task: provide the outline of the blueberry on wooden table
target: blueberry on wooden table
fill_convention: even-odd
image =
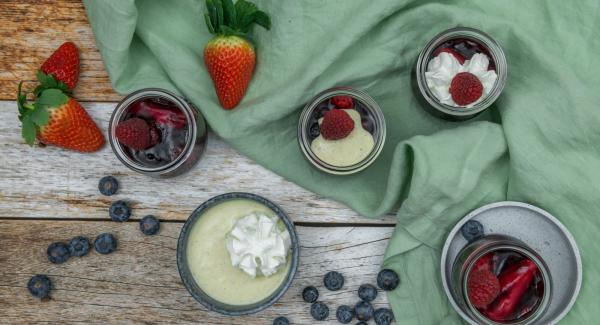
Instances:
[[[160,221],[155,217],[151,215],[150,215],[143,217],[140,221],[139,226],[142,233],[146,235],[152,235],[157,234],[160,228]]]
[[[51,282],[49,278],[45,275],[36,275],[31,278],[27,283],[27,287],[30,293],[35,297],[40,299],[44,299],[48,298],[51,288]]]
[[[375,299],[377,295],[377,289],[372,285],[368,284],[364,284],[359,287],[358,292],[358,296],[364,301],[370,302],[374,300],[376,300]]]
[[[310,313],[312,317],[316,320],[326,320],[329,315],[329,309],[325,303],[321,302],[316,302],[311,305]]]
[[[69,259],[70,255],[69,249],[67,245],[61,242],[54,242],[48,246],[47,251],[47,255],[50,262],[56,264],[61,264],[65,262]]]
[[[336,312],[336,317],[339,322],[345,324],[350,323],[354,317],[354,310],[352,307],[345,305],[341,305],[343,306],[339,306]]]
[[[308,303],[311,303],[316,302],[319,296],[319,293],[316,287],[312,286],[309,286],[303,289],[302,296],[303,300]]]
[[[117,246],[117,241],[115,237],[111,234],[109,233],[104,233],[97,236],[94,242],[94,246],[96,251],[101,254],[109,254],[116,250]]]
[[[90,247],[90,245],[89,240],[85,237],[81,236],[77,236],[73,238],[72,238],[69,243],[69,252],[71,256],[81,257],[87,255],[89,251]]]
[[[113,202],[109,209],[109,213],[110,217],[113,221],[121,222],[125,222],[126,221],[130,218],[131,214],[131,210],[128,205],[126,201],[120,200],[119,201]]]
[[[461,231],[461,232],[463,236],[467,241],[471,242],[480,238],[483,237],[484,233],[483,225],[479,222],[475,220],[469,220],[462,226]]]
[[[374,310],[372,306],[369,302],[363,301],[362,301],[358,303],[354,306],[356,318],[360,321],[367,321],[371,319],[373,315]]]
[[[338,272],[334,271],[330,271],[325,275],[324,280],[324,286],[328,289],[332,291],[336,291],[342,288],[344,283],[344,279],[342,275]]]
[[[273,325],[288,325],[290,324],[288,319],[285,317],[281,316],[274,319],[276,320],[273,321]]]
[[[377,285],[382,289],[385,291],[390,291],[395,289],[398,285],[400,281],[398,276],[396,272],[390,269],[385,269],[380,271],[377,277]]]
[[[379,308],[374,312],[374,316],[373,317],[377,325],[389,325],[394,320],[394,316],[391,310],[387,308]]]
[[[118,191],[119,185],[119,184],[116,178],[112,176],[106,176],[102,178],[101,178],[98,185],[98,190],[99,188],[100,193],[106,196],[110,196],[114,195]]]

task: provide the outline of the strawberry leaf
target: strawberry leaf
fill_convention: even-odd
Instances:
[[[37,96],[45,89],[59,89],[65,93],[71,94],[72,90],[63,82],[56,79],[54,75],[50,74],[46,74],[38,69],[36,76],[40,84],[34,89],[33,93]]]
[[[39,95],[35,102],[35,106],[36,110],[42,108],[46,109],[60,106],[67,103],[69,97],[62,92],[61,90],[57,89],[46,89]]]
[[[25,140],[27,144],[31,146],[33,145],[36,137],[37,131],[36,127],[34,123],[29,115],[23,117],[22,124],[22,136]]]
[[[237,15],[235,7],[232,0],[222,0],[224,15],[224,24],[233,29],[237,29]]]
[[[40,126],[44,126],[48,124],[49,118],[49,112],[47,108],[36,106],[36,109],[31,113],[30,117],[32,122],[37,125]]]
[[[223,6],[221,0],[214,0],[215,5],[217,14],[217,24],[219,27],[219,28],[224,25],[224,19]]]
[[[24,115],[25,115],[26,109],[24,106],[26,103],[26,93],[22,93],[22,84],[23,82],[21,81],[18,86],[17,99],[17,103],[19,114],[19,118],[21,121]]]

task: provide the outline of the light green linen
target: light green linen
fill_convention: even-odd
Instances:
[[[217,133],[244,154],[277,173],[324,196],[339,200],[367,217],[397,210],[398,225],[388,248],[384,264],[400,272],[403,284],[388,296],[399,324],[453,324],[461,322],[449,305],[442,290],[438,272],[440,247],[449,228],[465,213],[484,204],[507,199],[528,202],[548,210],[569,227],[579,244],[583,256],[584,278],[581,296],[562,324],[594,324],[600,317],[596,296],[600,286],[600,239],[600,92],[600,22],[600,2],[595,0],[427,1],[305,0],[255,1],[272,16],[273,28],[268,32],[257,28],[254,33],[258,46],[258,66],[246,96],[236,111],[221,110],[202,60],[203,45],[211,38],[203,22],[204,3],[199,0],[112,0],[86,0],[85,6],[114,89],[125,94],[143,87],[161,87],[176,91],[195,103]],[[425,113],[410,88],[411,69],[420,49],[438,32],[457,25],[479,27],[500,41],[508,56],[509,74],[506,90],[490,111],[471,121],[460,123],[444,122]],[[388,131],[386,146],[376,163],[360,174],[342,177],[323,174],[306,162],[297,146],[296,129],[300,108],[320,90],[339,85],[354,86],[371,94],[384,110]]]

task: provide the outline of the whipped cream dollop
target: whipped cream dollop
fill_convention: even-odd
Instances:
[[[497,73],[493,70],[488,70],[489,64],[489,59],[487,55],[480,53],[474,54],[470,60],[466,60],[462,65],[454,56],[446,52],[442,52],[431,60],[428,64],[427,70],[425,74],[427,85],[432,92],[441,103],[457,107],[465,107],[470,108],[486,97],[492,89],[497,79]],[[454,102],[449,91],[452,80],[460,72],[468,72],[473,74],[479,79],[483,86],[483,94],[478,100],[468,105],[464,106],[459,105]]]
[[[286,228],[279,229],[278,224],[279,218],[276,216],[270,216],[260,212],[254,212],[237,220],[226,239],[226,244],[230,257],[232,265],[239,268],[249,275],[254,278],[258,275],[270,276],[276,273],[278,269],[286,264],[287,256],[291,246],[291,239],[289,233]]]

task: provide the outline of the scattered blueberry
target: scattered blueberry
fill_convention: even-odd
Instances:
[[[469,220],[462,226],[461,231],[462,234],[465,239],[470,242],[478,239],[482,237],[483,237],[484,233],[483,225],[479,222],[475,220]]]
[[[99,182],[98,186],[100,193],[107,196],[111,196],[115,194],[118,190],[119,186],[119,184],[116,178],[112,176],[104,176],[106,177],[101,178]]]
[[[320,127],[318,123],[315,123],[310,127],[309,132],[309,136],[312,138],[317,138],[320,134]]]
[[[363,300],[369,302],[374,301],[377,295],[377,289],[372,285],[368,284],[364,284],[359,287],[358,292],[358,296]]]
[[[378,308],[374,313],[373,317],[377,325],[389,325],[394,320],[394,316],[391,310],[387,308]]]
[[[369,302],[363,301],[362,301],[358,303],[354,306],[356,318],[360,321],[367,321],[371,319],[373,315],[374,310],[372,306]]]
[[[29,291],[34,297],[42,299],[48,298],[51,288],[51,282],[49,278],[45,275],[34,275],[28,282],[27,286]]]
[[[82,236],[79,236],[72,238],[69,243],[69,251],[71,256],[81,257],[87,255],[88,253],[90,248],[90,244],[88,239]]]
[[[310,312],[312,317],[316,320],[326,320],[329,314],[329,309],[325,303],[321,302],[316,302],[311,305],[311,307]]]
[[[109,214],[112,220],[114,221],[123,222],[128,220],[131,215],[131,210],[128,205],[126,201],[120,200],[113,203],[112,204],[109,209]]]
[[[288,325],[290,324],[288,319],[286,317],[280,316],[281,317],[277,317],[273,322],[273,325]]]
[[[143,217],[140,221],[139,226],[142,233],[146,235],[152,235],[157,234],[160,228],[160,221],[155,217],[151,215],[150,215]]]
[[[377,277],[377,285],[382,289],[386,291],[390,291],[395,289],[398,285],[400,281],[398,276],[396,272],[390,269],[385,269],[380,271]]]
[[[354,310],[352,307],[345,305],[341,305],[343,306],[339,306],[336,312],[336,317],[339,322],[345,324],[351,322],[354,317]]]
[[[104,233],[97,236],[94,242],[94,246],[97,252],[101,254],[107,254],[111,253],[116,250],[117,246],[117,241],[115,237],[111,234],[109,233]]]
[[[61,264],[65,262],[69,259],[70,255],[68,246],[61,242],[55,242],[50,244],[47,249],[47,253],[49,261],[55,264]]]
[[[303,300],[308,303],[312,303],[318,300],[319,294],[318,289],[313,286],[308,286],[303,290],[302,295]]]
[[[332,291],[336,291],[342,288],[342,287],[344,283],[344,279],[342,275],[338,272],[334,271],[330,271],[325,275],[324,280],[324,286],[328,289]]]

